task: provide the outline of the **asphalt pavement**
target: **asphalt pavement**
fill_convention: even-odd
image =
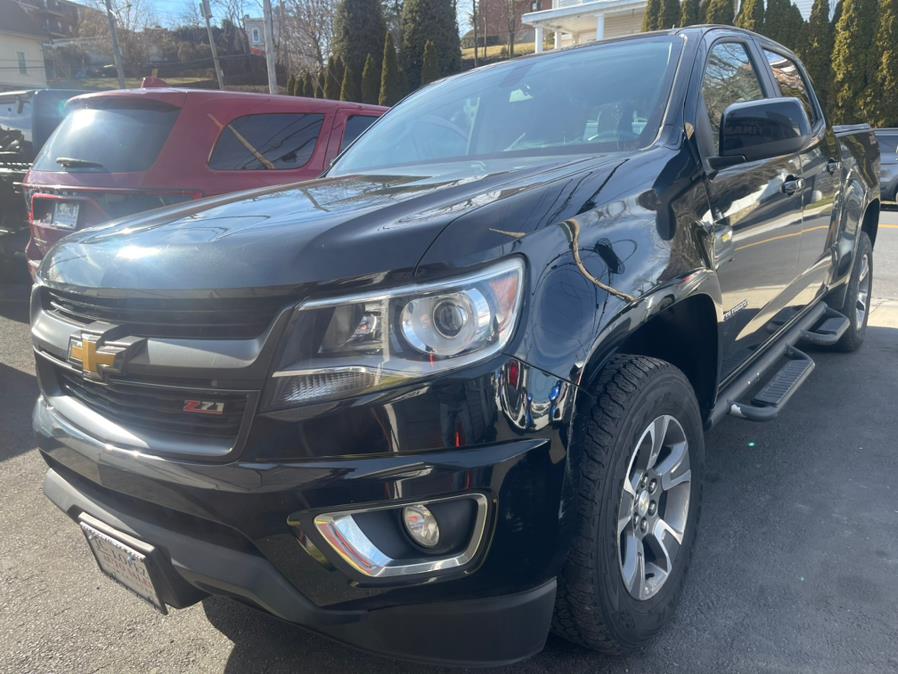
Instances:
[[[898,670],[898,419],[895,408],[898,373],[898,212],[884,213],[875,255],[874,307],[867,341],[860,352],[850,355],[814,352],[818,367],[778,420],[764,425],[728,419],[708,434],[708,479],[697,545],[683,599],[672,625],[641,655],[624,658],[603,657],[551,637],[544,652],[508,672],[721,672],[877,672]],[[362,654],[224,599],[211,599],[163,618],[100,574],[78,528],[44,498],[40,490],[44,469],[30,434],[30,410],[37,392],[29,343],[26,287],[0,287],[0,671],[122,672],[127,671],[189,672],[224,671],[405,672],[423,668]]]

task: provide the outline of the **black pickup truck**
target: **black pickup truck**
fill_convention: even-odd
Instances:
[[[32,294],[32,335],[41,390],[33,421],[49,469],[44,487],[47,497],[80,525],[101,568],[159,610],[190,605],[209,594],[229,596],[361,648],[421,661],[467,664],[509,663],[540,651],[550,630],[590,648],[616,653],[643,644],[668,620],[680,593],[697,531],[705,457],[703,431],[728,415],[759,421],[773,419],[815,366],[804,345],[852,351],[865,339],[879,211],[878,146],[869,127],[831,129],[801,63],[787,49],[754,34],[726,27],[697,27],[615,40],[506,62],[437,82],[401,102],[345,151],[323,178],[167,208],[74,234],[48,252]]]

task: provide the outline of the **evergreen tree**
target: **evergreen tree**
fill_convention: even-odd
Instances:
[[[288,79],[286,87],[286,94],[292,96],[297,95],[295,94],[296,84],[296,76],[291,74]]]
[[[416,89],[420,84],[425,44],[429,40],[433,41],[438,59],[438,69],[440,77],[456,73],[461,69],[461,54],[455,0],[405,0],[402,9],[402,40],[400,53],[402,67],[411,89]]]
[[[721,24],[732,25],[734,18],[734,8],[731,0],[709,0],[706,10],[705,23],[712,24]]]
[[[806,33],[798,48],[798,54],[807,70],[821,104],[829,111],[830,105],[832,70],[833,32],[829,19],[829,0],[814,0]]]
[[[312,82],[310,74],[307,71],[302,74],[300,81],[300,96],[307,97],[313,97]]]
[[[868,116],[872,103],[875,76],[879,62],[874,51],[878,8],[878,0],[844,0],[841,16],[836,27],[833,53],[834,119],[835,123],[854,123],[871,121]]]
[[[422,69],[420,81],[422,87],[440,78],[438,61],[435,46],[433,42],[428,40],[425,45],[423,56]]]
[[[345,68],[349,68],[357,79],[351,86],[351,90],[358,91],[360,87],[360,80],[367,54],[379,54],[383,52],[386,27],[381,0],[339,0],[334,17],[334,27],[333,50],[335,56],[339,58]],[[346,73],[340,72],[340,82]]]
[[[661,16],[661,4],[662,0],[647,0],[647,4],[644,12],[642,28],[643,32],[647,32],[656,30]]]
[[[842,13],[843,5],[843,0],[838,0],[835,5],[833,11],[833,15],[831,21],[831,28],[834,37],[835,34],[835,29],[840,19]]]
[[[379,86],[378,69],[376,65],[375,60],[371,54],[367,54],[363,70],[361,84],[361,102],[369,104],[378,104]]]
[[[385,40],[381,72],[381,79],[378,104],[386,106],[391,106],[396,104],[402,96],[396,51],[391,34],[387,32]]]
[[[679,0],[662,0],[661,12],[657,28],[661,30],[667,30],[680,25],[679,23],[680,17],[680,5]]]
[[[336,58],[332,56],[328,60],[325,74],[325,78],[323,92],[323,98],[333,100],[338,100],[342,81],[342,70],[339,66]]]
[[[763,32],[765,11],[764,0],[745,0],[742,5],[735,24],[739,27],[759,33]]]
[[[702,14],[700,0],[683,0],[681,10],[679,25],[683,27],[699,24],[701,21]]]
[[[356,77],[351,66],[347,65],[344,70],[343,80],[341,85],[340,98],[341,101],[347,101],[358,102],[360,97],[359,90],[359,78]]]
[[[805,41],[807,25],[800,11],[796,5],[790,3],[787,9],[786,14],[785,34],[782,40],[782,44],[791,49],[795,50]]]
[[[881,56],[874,77],[876,95],[875,116],[868,121],[883,128],[898,126],[898,0],[882,0],[879,18],[879,25],[873,53]]]
[[[765,18],[763,29],[763,34],[776,42],[783,44],[788,32],[788,17],[790,0],[767,0]]]

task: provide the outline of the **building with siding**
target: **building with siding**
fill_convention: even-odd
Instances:
[[[43,50],[43,44],[48,37],[39,24],[15,0],[0,0],[0,90],[26,89],[46,86],[47,82]]]
[[[542,51],[545,37],[554,35],[554,48],[595,40],[623,36],[640,32],[647,0],[553,0],[550,8],[525,13],[522,17],[522,24],[533,27],[535,34],[536,51]],[[810,14],[814,0],[793,0],[806,20]],[[830,0],[830,17],[834,9],[836,0]],[[739,8],[739,0],[734,0],[735,10]]]

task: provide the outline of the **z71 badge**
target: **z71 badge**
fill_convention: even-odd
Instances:
[[[224,414],[224,402],[218,401],[185,400],[182,410],[187,413],[218,415]]]

